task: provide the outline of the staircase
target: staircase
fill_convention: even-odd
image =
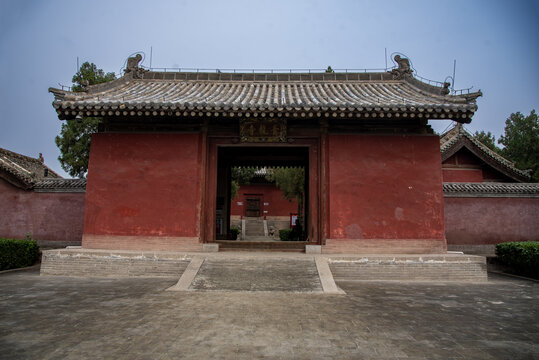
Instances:
[[[264,240],[262,239],[256,239],[261,237],[265,239],[264,224],[264,220],[261,218],[246,218],[245,223],[245,239],[243,240],[249,241]]]
[[[279,241],[280,240],[272,241],[239,241],[221,240],[217,240],[214,242],[219,244],[219,251],[267,251],[290,252],[305,252],[305,246],[309,243],[305,242]]]
[[[277,239],[277,240],[265,235],[263,218],[259,217],[247,217],[245,220],[245,239],[233,241],[219,240],[215,242],[219,244],[219,251],[268,251],[291,252],[305,252],[305,246],[308,242],[284,242]]]

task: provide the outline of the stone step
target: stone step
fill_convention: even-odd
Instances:
[[[197,291],[272,291],[297,292],[323,292],[322,286],[315,261],[311,258],[303,259],[269,258],[257,258],[240,257],[236,258],[206,258],[200,268],[188,290]]]
[[[262,241],[266,242],[271,241],[271,242],[280,241],[279,239],[275,239],[271,237],[262,235],[251,235],[247,236],[243,239],[240,241],[250,241],[254,242],[258,241]]]
[[[215,242],[219,244],[219,251],[235,251],[239,250],[248,251],[280,251],[305,252],[305,246],[308,242],[296,242],[288,241],[290,242],[276,241],[233,241],[219,240]]]
[[[265,234],[264,228],[264,224],[262,220],[252,221],[250,220],[246,222],[245,229],[245,235],[248,236],[264,236]]]

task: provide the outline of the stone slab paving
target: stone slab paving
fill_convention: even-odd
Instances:
[[[491,274],[488,283],[471,284],[467,283],[342,282],[337,284],[346,291],[346,295],[329,295],[320,293],[264,292],[176,292],[164,290],[178,282],[173,279],[123,278],[76,278],[40,276],[36,269],[0,274],[0,359],[308,359],[539,359],[539,283]]]
[[[314,258],[301,259],[267,258],[206,258],[188,290],[201,291],[272,291],[295,292],[323,292],[322,287]]]

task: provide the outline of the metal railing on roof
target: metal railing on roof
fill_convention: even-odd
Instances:
[[[437,81],[428,79],[418,75],[418,74],[414,72],[412,73],[414,77],[415,78],[423,82],[433,86],[442,87],[444,86],[444,82]]]
[[[171,72],[193,72],[230,73],[310,73],[326,73],[328,69],[319,68],[315,69],[302,68],[284,69],[258,68],[251,69],[233,68],[205,68],[161,67],[152,67],[152,68],[141,66],[143,68],[150,71]],[[331,73],[357,73],[378,72],[387,71],[396,68],[395,67],[386,68],[342,69],[331,69]]]
[[[413,75],[415,78],[427,84],[439,87],[444,87],[445,82],[442,82],[428,79],[418,75],[415,71]],[[461,89],[451,89],[450,92],[453,95],[458,95],[469,94],[473,88],[473,85],[472,87]]]
[[[60,86],[62,91],[70,91],[72,90],[72,86],[62,85],[64,84],[58,83],[59,87]]]
[[[150,67],[141,66],[141,68],[150,71],[173,72],[189,72],[234,73],[308,73],[356,73],[379,72],[385,72],[398,68],[395,66],[384,68],[377,68],[349,69],[345,68],[341,69],[330,69],[333,71],[329,72],[325,69],[309,69],[305,68],[285,69],[256,68],[252,69],[230,68],[217,68],[219,69],[207,68],[155,67],[150,68]],[[429,79],[421,76],[414,70],[412,73],[415,78],[423,82],[433,86],[442,87],[444,86],[444,82]],[[451,95],[456,95],[469,94],[473,86],[469,88],[455,90],[451,90]],[[72,91],[72,86],[69,86],[58,83],[63,91]],[[122,74],[115,74],[117,79],[124,75]]]
[[[463,89],[456,90],[452,90],[450,94],[457,95],[469,94],[473,88],[473,85],[472,87]]]

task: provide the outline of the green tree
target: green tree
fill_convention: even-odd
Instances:
[[[272,169],[267,176],[268,181],[275,181],[276,186],[283,191],[283,196],[289,201],[296,199],[298,206],[298,213],[302,218],[303,210],[303,205],[305,189],[305,169],[302,167],[278,167]]]
[[[501,149],[498,147],[496,145],[495,137],[490,131],[485,133],[483,130],[479,132],[477,130],[474,134],[474,137],[489,148],[490,149],[497,153],[500,153]]]
[[[241,184],[249,184],[253,177],[256,169],[252,167],[231,167],[231,198],[234,199],[237,197],[239,188]]]
[[[516,167],[523,170],[532,169],[532,180],[539,183],[539,129],[538,116],[533,109],[528,117],[519,112],[511,114],[505,123],[505,132],[497,141],[504,146],[501,151],[503,155],[515,163]]]
[[[73,86],[72,87],[72,91],[77,92],[83,91],[85,86],[89,85],[93,85],[107,82],[115,79],[116,77],[113,72],[105,73],[102,69],[98,69],[94,63],[84,62],[79,69],[72,79]]]
[[[58,158],[63,169],[73,177],[83,178],[87,172],[91,137],[93,133],[97,132],[98,125],[101,119],[97,117],[87,117],[81,119],[65,121],[62,125],[60,133],[55,139],[56,144],[60,150],[61,154]],[[88,62],[84,62],[72,79],[73,84],[72,91],[77,92],[84,91],[86,86],[107,82],[115,79],[115,73],[104,73],[103,69],[98,69],[96,65]]]

